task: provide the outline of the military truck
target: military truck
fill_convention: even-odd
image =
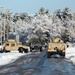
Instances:
[[[30,45],[29,43],[30,47],[30,51],[32,52],[33,51],[38,51],[42,52],[42,45],[40,41],[36,38],[32,38],[30,41]]]
[[[31,47],[22,45],[22,43],[15,40],[9,39],[11,40],[9,40],[3,44],[3,50],[1,51],[0,52],[6,52],[15,51],[19,51],[21,53],[26,52],[24,53],[29,53],[27,52],[31,49],[29,48]]]
[[[47,55],[49,59],[51,57],[51,55],[58,54],[62,56],[63,57],[65,57],[66,44],[59,38],[56,38],[51,41],[53,42],[48,43],[48,48],[47,52],[48,54]]]

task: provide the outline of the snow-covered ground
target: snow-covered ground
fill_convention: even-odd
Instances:
[[[75,66],[73,64],[75,59],[75,55],[74,55],[71,53],[73,49],[73,52],[75,48],[71,47],[73,48],[70,47],[66,49],[67,50],[66,52],[66,56],[64,56],[68,59],[51,58],[48,59],[47,56],[46,52],[33,52],[25,54],[23,53],[24,54],[18,53],[14,53],[16,52],[10,53],[4,53],[0,54],[1,58],[2,56],[1,61],[1,63],[7,64],[3,62],[7,61],[8,65],[0,66],[0,75],[51,75],[49,74],[54,75],[75,75]],[[18,57],[23,56],[20,58]],[[69,54],[70,53],[72,54]],[[19,60],[16,60],[17,59]],[[8,61],[9,60],[11,61]],[[13,61],[15,62],[12,62]]]
[[[10,52],[8,53],[0,53],[0,65],[5,65],[15,61],[16,60],[20,57],[24,55],[30,54],[28,53],[24,53],[14,52]],[[65,58],[69,59],[71,61],[75,64],[75,47],[70,47],[66,49],[66,53]]]
[[[16,51],[17,52],[12,52],[4,53],[0,53],[0,65],[5,65],[15,61],[16,60],[20,57],[24,55],[26,55],[26,53],[20,53]]]
[[[66,54],[65,58],[66,58],[70,59],[73,63],[74,65],[75,63],[75,47],[70,47],[66,49]]]

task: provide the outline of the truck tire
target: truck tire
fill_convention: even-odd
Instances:
[[[59,50],[58,54],[62,56],[62,58],[65,58],[65,54],[66,53],[62,52],[62,50]]]
[[[18,49],[19,53],[23,53],[23,48],[19,47],[21,48]]]
[[[51,58],[51,53],[49,51],[47,54],[48,59],[49,58]]]
[[[27,53],[28,53],[28,49],[24,49],[24,52]]]
[[[32,48],[30,46],[30,52],[32,52]]]
[[[42,47],[40,47],[40,52],[42,52]]]
[[[6,53],[11,52],[6,50],[4,52]]]
[[[65,58],[65,52],[63,53],[62,51],[62,57]]]
[[[6,52],[5,46],[2,51],[2,53]]]
[[[0,53],[3,53],[3,50],[1,50]]]
[[[30,52],[32,52],[32,49],[30,49]]]
[[[4,53],[11,52],[9,51],[4,48],[2,52],[6,52]]]

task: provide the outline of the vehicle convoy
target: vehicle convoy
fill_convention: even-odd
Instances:
[[[49,59],[51,57],[51,55],[56,54],[58,54],[64,57],[65,57],[66,44],[59,38],[55,38],[57,39],[52,40],[52,42],[48,43],[48,51],[47,52],[48,54],[47,55]]]
[[[42,45],[40,41],[36,38],[32,38],[30,42],[30,49],[31,53],[33,51],[38,51],[42,52]]]
[[[15,51],[19,51],[21,53],[25,52],[26,53],[31,49],[29,48],[31,47],[22,45],[22,43],[12,39],[9,40],[3,44],[3,50],[0,51],[1,52],[6,52]]]

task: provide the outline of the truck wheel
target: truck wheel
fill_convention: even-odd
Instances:
[[[63,53],[60,49],[58,53],[58,54],[62,56],[64,58],[65,57],[65,53]]]
[[[2,53],[5,52],[6,52],[6,51],[5,47],[2,51]]]
[[[32,52],[32,49],[30,49],[30,52]]]
[[[28,53],[28,49],[24,49],[24,52],[27,53]]]
[[[62,51],[62,57],[65,58],[65,52],[63,53]]]
[[[6,52],[11,52],[5,49],[3,49],[3,52],[8,53]]]
[[[32,52],[32,48],[30,46],[30,52]]]
[[[42,47],[40,47],[40,52],[42,52]]]
[[[30,49],[30,52],[32,52],[32,49]]]
[[[49,58],[51,58],[51,53],[49,51],[47,54],[48,59]]]
[[[7,50],[3,51],[6,53],[11,52],[9,51],[5,51]]]
[[[21,53],[23,53],[23,48],[20,48],[17,50]]]
[[[3,53],[3,50],[1,50],[0,53]]]

